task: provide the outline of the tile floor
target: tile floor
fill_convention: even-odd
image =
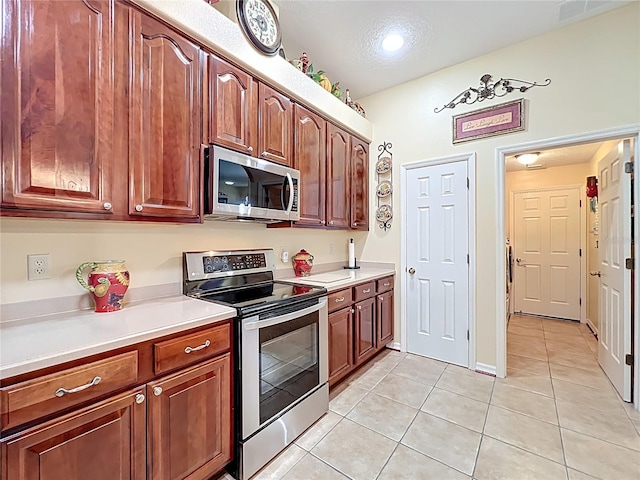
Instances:
[[[336,480],[340,479],[373,480],[463,479],[494,480],[558,479],[573,480],[599,479],[640,480],[640,414],[619,399],[596,362],[597,342],[586,326],[572,322],[513,316],[508,327],[508,377],[502,380],[422,357],[388,350],[332,392],[329,412],[251,480]]]

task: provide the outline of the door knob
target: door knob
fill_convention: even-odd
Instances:
[[[516,261],[519,265],[522,261],[522,259],[520,258],[516,258]]]
[[[408,273],[412,275],[415,274],[415,268],[409,268],[408,271]]]
[[[599,271],[595,272],[590,272],[591,277],[592,276],[596,276],[601,277],[601,272]]]

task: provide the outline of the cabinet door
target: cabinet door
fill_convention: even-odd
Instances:
[[[330,314],[328,318],[328,335],[329,367],[329,384],[332,385],[347,374],[351,369],[353,365],[353,360],[352,347],[353,343],[352,338],[353,323],[352,309],[350,307]]]
[[[1,39],[2,70],[0,80],[2,184],[2,206],[59,211],[111,213],[114,118],[114,1],[70,0],[53,2],[5,0],[2,4],[3,33]]]
[[[319,116],[296,104],[294,110],[294,168],[301,172],[299,207],[300,219],[295,225],[324,226],[326,222],[325,217],[326,139],[326,121]]]
[[[375,352],[376,346],[376,332],[375,297],[370,299],[357,303],[355,307],[355,338],[354,361],[355,365],[359,365],[369,358]]]
[[[209,61],[210,115],[210,142],[217,143],[242,152],[255,155],[254,151],[257,149],[257,117],[258,89],[253,77],[244,71],[210,54]]]
[[[6,463],[4,480],[47,480],[70,479],[113,480],[144,480],[146,476],[145,437],[145,400],[142,389],[128,392],[6,439],[2,444],[2,459]]]
[[[148,384],[147,388],[149,400],[148,411],[148,431],[150,479],[154,480],[193,479],[207,479],[227,464],[232,459],[231,365],[230,354],[226,354],[213,360],[185,370]]]
[[[259,156],[263,159],[290,166],[291,162],[292,125],[293,105],[288,98],[262,83],[259,86],[259,118],[258,122],[259,138]]]
[[[174,218],[197,217],[199,213],[199,194],[202,96],[201,91],[201,49],[155,19],[131,9],[130,109],[129,168],[129,211],[130,215],[157,216]]]
[[[394,298],[393,289],[383,294],[378,295],[377,300],[377,308],[376,312],[377,320],[377,348],[383,348],[393,339],[394,327]]]
[[[327,176],[326,187],[327,209],[326,217],[327,226],[337,228],[349,228],[349,187],[350,187],[349,176],[350,136],[345,132],[329,122],[327,125]]]
[[[350,176],[351,180],[350,197],[350,216],[351,222],[350,227],[353,229],[364,230],[368,230],[369,204],[368,192],[369,178],[369,145],[351,136],[351,171]]]

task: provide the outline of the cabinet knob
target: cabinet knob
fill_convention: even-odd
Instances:
[[[329,220],[329,225],[333,225],[334,223],[334,222],[332,219],[330,222]]]
[[[361,310],[362,308],[359,304],[357,307],[358,310]]]
[[[135,400],[136,404],[141,404],[145,401],[145,397],[144,395],[139,393],[139,394],[136,395]]]
[[[103,208],[106,210],[111,210],[112,208],[112,204],[108,202],[106,202],[103,204]]]
[[[141,212],[143,210],[143,206],[141,205],[137,205],[136,204],[135,209],[137,212]]]
[[[326,223],[326,221],[325,220],[321,220],[320,223],[321,225],[325,225]]]
[[[261,157],[266,158],[268,154],[268,152],[267,151],[263,151],[261,154]]]
[[[153,392],[155,396],[160,396],[162,394],[163,390],[160,386],[157,386],[153,388]]]
[[[352,309],[350,311],[352,314],[356,312],[354,311],[356,310]]]
[[[352,225],[353,227],[357,227],[358,226],[357,222],[354,222]]]
[[[247,150],[249,153],[253,152],[253,147],[251,146],[250,145],[247,149]]]

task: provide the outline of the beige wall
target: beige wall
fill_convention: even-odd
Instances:
[[[638,25],[640,4],[634,2],[616,10],[415,80],[360,100],[374,126],[374,146],[385,141],[392,142],[395,163],[394,184],[394,227],[386,233],[375,228],[366,239],[363,256],[368,260],[400,261],[401,218],[400,214],[400,164],[473,152],[477,152],[476,195],[476,237],[477,247],[476,268],[478,275],[476,285],[477,361],[489,365],[496,365],[496,320],[495,244],[503,240],[497,238],[495,148],[566,135],[596,131],[638,122],[640,109],[640,32]],[[441,106],[470,85],[477,85],[479,77],[485,73],[534,81],[549,78],[553,81],[549,87],[532,89],[524,94],[514,93],[502,100],[527,98],[526,131],[455,145],[451,141],[451,116],[498,102],[493,100],[480,105],[461,107],[435,114],[433,108]],[[600,78],[615,77],[615,88],[598,87]],[[404,300],[398,296],[396,315],[398,328],[400,303]]]
[[[366,233],[295,229],[267,229],[264,225],[215,222],[192,225],[111,222],[105,221],[78,221],[1,218],[0,222],[1,240],[0,304],[56,297],[77,295],[85,292],[75,279],[75,270],[82,262],[107,259],[125,259],[130,270],[132,287],[157,285],[182,281],[182,252],[213,249],[258,248],[274,248],[278,257],[282,245],[293,255],[303,247],[314,255],[316,264],[346,261],[348,254],[347,239],[353,237],[356,244],[356,257],[360,259]],[[50,253],[52,279],[27,282],[27,254]],[[277,268],[290,268],[290,263],[284,264],[277,259]],[[333,243],[334,255],[329,253]]]

